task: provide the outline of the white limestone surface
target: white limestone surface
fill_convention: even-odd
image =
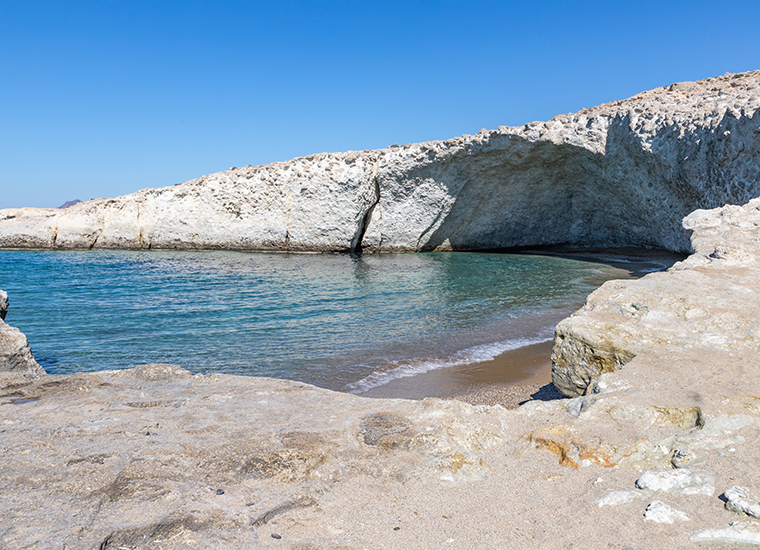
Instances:
[[[564,243],[598,246],[646,246],[687,252],[690,242],[680,220],[694,209],[744,203],[760,193],[760,71],[665,85],[628,99],[518,127],[502,127],[452,139],[389,147],[381,150],[324,153],[263,166],[247,166],[213,174],[170,187],[143,190],[121,197],[90,200],[61,210],[28,208],[0,210],[0,248],[154,248],[331,251],[407,251],[496,248]]]
[[[644,515],[645,521],[652,521],[658,523],[672,524],[677,521],[690,521],[690,518],[682,512],[674,509],[658,500],[655,500],[648,506]]]
[[[684,469],[678,469],[669,471],[657,472],[647,472],[636,481],[636,487],[640,489],[646,489],[652,491],[658,491],[683,494],[699,494],[712,495],[715,489],[713,485],[714,481],[713,477]]]
[[[552,355],[554,385],[566,395],[573,396],[604,391],[613,380],[601,381],[600,376],[619,370],[636,356],[649,357],[671,351],[707,354],[713,352],[732,355],[743,354],[754,356],[760,351],[760,290],[754,282],[760,278],[760,199],[754,199],[741,206],[730,205],[710,210],[696,210],[684,219],[683,226],[692,232],[693,255],[673,266],[666,272],[654,273],[636,281],[609,281],[589,296],[584,307],[558,324]]]
[[[726,501],[726,508],[732,511],[756,518],[760,518],[760,499],[753,495],[747,487],[731,486],[724,494]]]

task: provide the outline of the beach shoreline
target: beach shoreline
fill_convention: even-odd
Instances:
[[[420,400],[429,397],[448,399],[455,399],[476,405],[500,405],[510,409],[515,408],[524,402],[533,399],[551,399],[563,397],[551,384],[551,352],[553,340],[542,342],[507,351],[488,361],[439,369],[422,374],[394,380],[385,385],[373,388],[358,395],[363,397],[378,398],[399,398]]]
[[[543,341],[508,350],[487,361],[444,367],[421,373],[395,379],[356,394],[363,397],[376,398],[398,398],[420,400],[429,397],[458,400],[475,405],[500,405],[511,410],[528,401],[560,399],[565,397],[553,386],[551,356],[554,338]],[[683,255],[658,249],[612,248],[581,248],[561,246],[535,247],[512,251],[516,253],[550,256],[602,264],[620,270],[614,280],[627,280],[638,279],[651,272],[667,270],[678,261],[683,260]],[[565,318],[583,305],[581,301],[560,318]],[[601,278],[595,282],[597,288],[611,278]]]

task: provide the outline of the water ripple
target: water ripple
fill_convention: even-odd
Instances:
[[[41,365],[50,373],[124,368],[152,361],[178,364],[194,372],[221,372],[295,379],[335,389],[354,391],[393,377],[474,361],[496,351],[547,337],[557,320],[582,304],[583,298],[604,280],[625,275],[627,271],[598,263],[548,256],[465,253],[393,254],[359,256],[279,254],[231,252],[131,251],[0,251],[0,287],[8,292],[12,303],[6,321],[25,332]]]

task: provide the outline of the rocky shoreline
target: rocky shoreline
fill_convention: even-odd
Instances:
[[[580,216],[576,242],[654,244],[693,253],[666,271],[635,280],[609,282],[590,295],[584,308],[559,324],[553,351],[553,383],[570,399],[533,400],[513,410],[433,398],[417,401],[360,398],[287,381],[222,375],[192,375],[176,366],[153,364],[126,370],[56,376],[15,369],[0,373],[0,548],[290,548],[297,549],[398,548],[715,548],[760,543],[760,485],[756,476],[760,433],[760,198],[760,164],[757,72],[678,85],[619,103],[635,113],[634,100],[649,103],[633,124],[645,164],[637,164],[640,173],[621,179],[620,198],[636,180],[643,186],[625,204],[643,203],[626,218],[618,206],[600,207],[612,190],[602,181],[595,202],[586,183],[587,210],[570,210]],[[137,240],[114,241],[102,224],[85,240],[80,218],[93,207],[106,219],[107,204],[88,202],[55,215],[24,211],[0,223],[4,246],[132,246]],[[670,195],[655,208],[646,199],[648,177],[656,186],[658,159],[677,158],[688,147],[700,149],[693,166],[684,158]],[[569,135],[539,132],[531,148],[553,140],[594,142],[603,106]],[[433,234],[447,223],[466,228],[465,220],[452,215],[483,204],[462,192]],[[667,119],[687,122],[665,124],[661,99],[681,90],[688,99],[683,112]],[[359,240],[371,250],[372,224],[383,203],[377,201]],[[42,229],[54,227],[63,240],[35,240]],[[517,225],[506,223],[488,234],[498,241]],[[437,242],[410,232],[418,250]],[[670,226],[679,212],[692,236]],[[599,144],[600,156],[615,156],[609,138]],[[746,203],[690,212],[716,201]],[[726,109],[717,112],[707,82]],[[330,242],[356,249],[345,236]],[[603,218],[583,218],[594,206]],[[538,166],[547,159],[535,155],[526,160]],[[424,177],[407,183],[424,189]],[[619,218],[621,230],[605,225]],[[129,206],[125,197],[110,204]],[[179,238],[162,242],[189,245]]]
[[[760,198],[745,206],[695,212],[684,223],[693,228],[696,253],[667,271],[631,281],[610,281],[591,295],[585,308],[559,324],[555,349],[555,384],[566,378],[586,394],[572,399],[533,400],[514,410],[433,398],[416,401],[359,398],[288,381],[220,375],[192,375],[177,367],[155,364],[120,371],[54,376],[8,371],[0,374],[0,432],[2,436],[0,539],[4,548],[218,548],[366,548],[503,547],[664,548],[720,547],[741,543],[760,544],[760,524],[757,520],[757,441],[760,437],[760,301],[757,293],[760,214]],[[610,373],[609,363],[582,360],[610,353],[632,357],[621,369]],[[591,350],[571,363],[566,348]],[[601,376],[586,366],[602,365]]]

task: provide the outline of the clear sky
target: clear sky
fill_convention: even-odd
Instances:
[[[68,200],[120,195],[144,188],[170,185],[234,166],[267,163],[324,151],[357,150],[452,137],[502,125],[519,125],[607,102],[670,83],[760,68],[760,1],[491,1],[212,1],[130,0],[67,1],[0,0],[0,208],[27,206],[55,207]]]

